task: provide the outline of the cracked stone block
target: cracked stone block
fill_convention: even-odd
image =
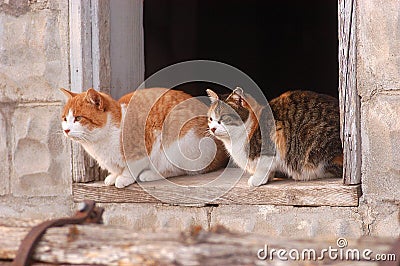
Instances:
[[[104,213],[103,218],[105,224],[123,226],[127,226],[136,231],[179,231],[179,232],[188,230],[194,226],[200,226],[205,229],[208,229],[208,213],[210,209],[209,207],[198,208],[196,207],[174,206],[165,205],[143,204],[130,204],[98,204],[108,210]]]
[[[382,237],[398,237],[400,234],[400,210],[399,205],[391,204],[382,204],[379,208],[384,210],[383,212],[378,214],[378,216],[374,221],[370,229],[371,231],[371,235]]]
[[[390,131],[389,138],[390,138],[391,150],[390,150],[392,157],[392,166],[393,170],[397,172],[398,175],[400,175],[400,130],[396,130],[391,132]]]
[[[301,207],[301,208],[290,206],[255,205],[251,206],[235,205],[223,205],[213,209],[211,217],[211,226],[222,225],[230,230],[240,232],[248,232],[264,234],[274,237],[309,238],[320,237],[347,237],[358,238],[363,234],[362,221],[362,216],[356,213],[356,208],[330,207],[318,207],[314,208],[308,207]]]
[[[400,153],[399,149],[400,145],[400,95],[376,95],[373,99],[362,104],[362,145],[363,155],[362,159],[363,163],[362,170],[362,187],[365,198],[377,200],[398,200],[400,197]]]
[[[52,104],[48,105],[34,105],[30,104],[17,107],[12,119],[13,131],[12,135],[14,139],[12,151],[13,169],[14,176],[11,179],[11,190],[13,195],[18,196],[53,196],[62,195],[66,196],[71,194],[71,180],[70,157],[69,146],[61,132],[60,119],[61,106]]]
[[[400,55],[398,51],[400,50],[400,35],[398,34],[400,27],[397,22],[400,18],[400,14],[398,11],[400,8],[400,1],[389,1],[371,0],[369,1],[363,1],[357,7],[357,26],[358,30],[357,35],[357,89],[362,97],[369,97],[374,94],[374,90],[397,90],[400,86],[400,77],[399,73],[400,63]]]
[[[63,100],[63,97],[57,88],[69,86],[69,44],[68,35],[69,31],[68,24],[68,1],[63,3],[56,1],[55,9],[47,8],[47,4],[42,8],[38,7],[22,16],[17,17],[4,14],[0,15],[0,70],[0,101],[6,102],[25,101],[56,101]]]
[[[25,197],[0,197],[0,219],[5,218],[11,219],[16,218],[28,219],[30,220],[37,219],[44,220],[70,216],[74,214],[75,210],[72,206],[73,204],[72,198],[67,196],[68,197],[52,197],[50,201],[48,197],[30,197],[28,201]]]
[[[0,195],[4,195],[8,193],[9,181],[10,177],[9,168],[9,164],[8,155],[9,153],[7,145],[7,135],[8,137],[7,130],[6,117],[4,116],[2,111],[5,111],[1,109],[0,110]]]

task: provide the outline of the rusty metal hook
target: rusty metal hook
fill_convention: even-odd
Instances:
[[[78,210],[74,216],[67,218],[63,218],[52,220],[47,221],[40,224],[32,228],[31,230],[22,241],[20,245],[15,258],[12,263],[12,266],[30,266],[32,263],[32,259],[35,249],[41,238],[45,233],[48,228],[55,227],[60,227],[65,225],[72,224],[102,223],[102,215],[105,209],[95,206],[95,202],[91,200],[86,200],[80,204]]]

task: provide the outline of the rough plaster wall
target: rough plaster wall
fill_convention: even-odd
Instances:
[[[363,235],[368,228],[364,224],[362,215],[356,207],[349,208],[343,207],[305,207],[258,205],[226,205],[203,207],[172,206],[161,204],[116,204],[99,204],[105,208],[104,219],[106,224],[125,226],[137,231],[149,231],[188,230],[193,226],[200,226],[205,229],[209,229],[218,225],[222,225],[233,232],[252,232],[275,237],[302,238],[324,237],[325,238],[340,237],[357,238]]]
[[[390,236],[400,236],[400,98],[400,0],[388,0],[382,1],[372,0],[370,1],[358,1],[357,24],[358,51],[357,62],[357,86],[361,101],[362,160],[362,188],[364,193],[359,210],[363,212],[366,234]]]
[[[63,97],[56,88],[69,87],[69,76],[68,1],[60,0],[46,1],[40,0],[34,1],[0,1],[0,176],[0,216],[17,216],[51,217],[65,215],[71,213],[72,203],[70,199],[71,191],[69,144],[62,135],[59,120]]]
[[[399,90],[400,86],[400,76],[399,72],[400,56],[400,28],[399,23],[400,15],[399,11],[400,5],[400,0],[367,0],[369,1],[357,0],[357,36],[358,40],[357,47],[358,54],[357,63],[357,71],[358,87],[360,95],[365,99],[369,98],[379,91]]]

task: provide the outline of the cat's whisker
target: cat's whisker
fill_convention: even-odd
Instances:
[[[64,134],[64,130],[57,130],[51,133],[53,135],[60,134]]]
[[[87,144],[91,143],[90,142],[87,138],[84,137],[80,140],[83,140],[81,141]]]
[[[85,143],[91,143],[88,137],[90,136],[90,135],[84,132],[83,131],[81,137],[80,135],[80,140],[81,140]]]

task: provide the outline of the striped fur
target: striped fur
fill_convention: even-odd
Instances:
[[[248,185],[256,186],[266,183],[273,175],[277,171],[281,172],[294,179],[303,181],[335,176],[339,178],[342,174],[343,156],[339,132],[340,128],[338,101],[333,97],[309,91],[290,91],[285,93],[269,102],[275,121],[268,119],[268,110],[257,103],[251,96],[245,94],[239,89],[224,97],[219,96],[211,90],[207,91],[212,102],[208,112],[210,132],[222,141],[232,157],[237,164],[252,174]]]

